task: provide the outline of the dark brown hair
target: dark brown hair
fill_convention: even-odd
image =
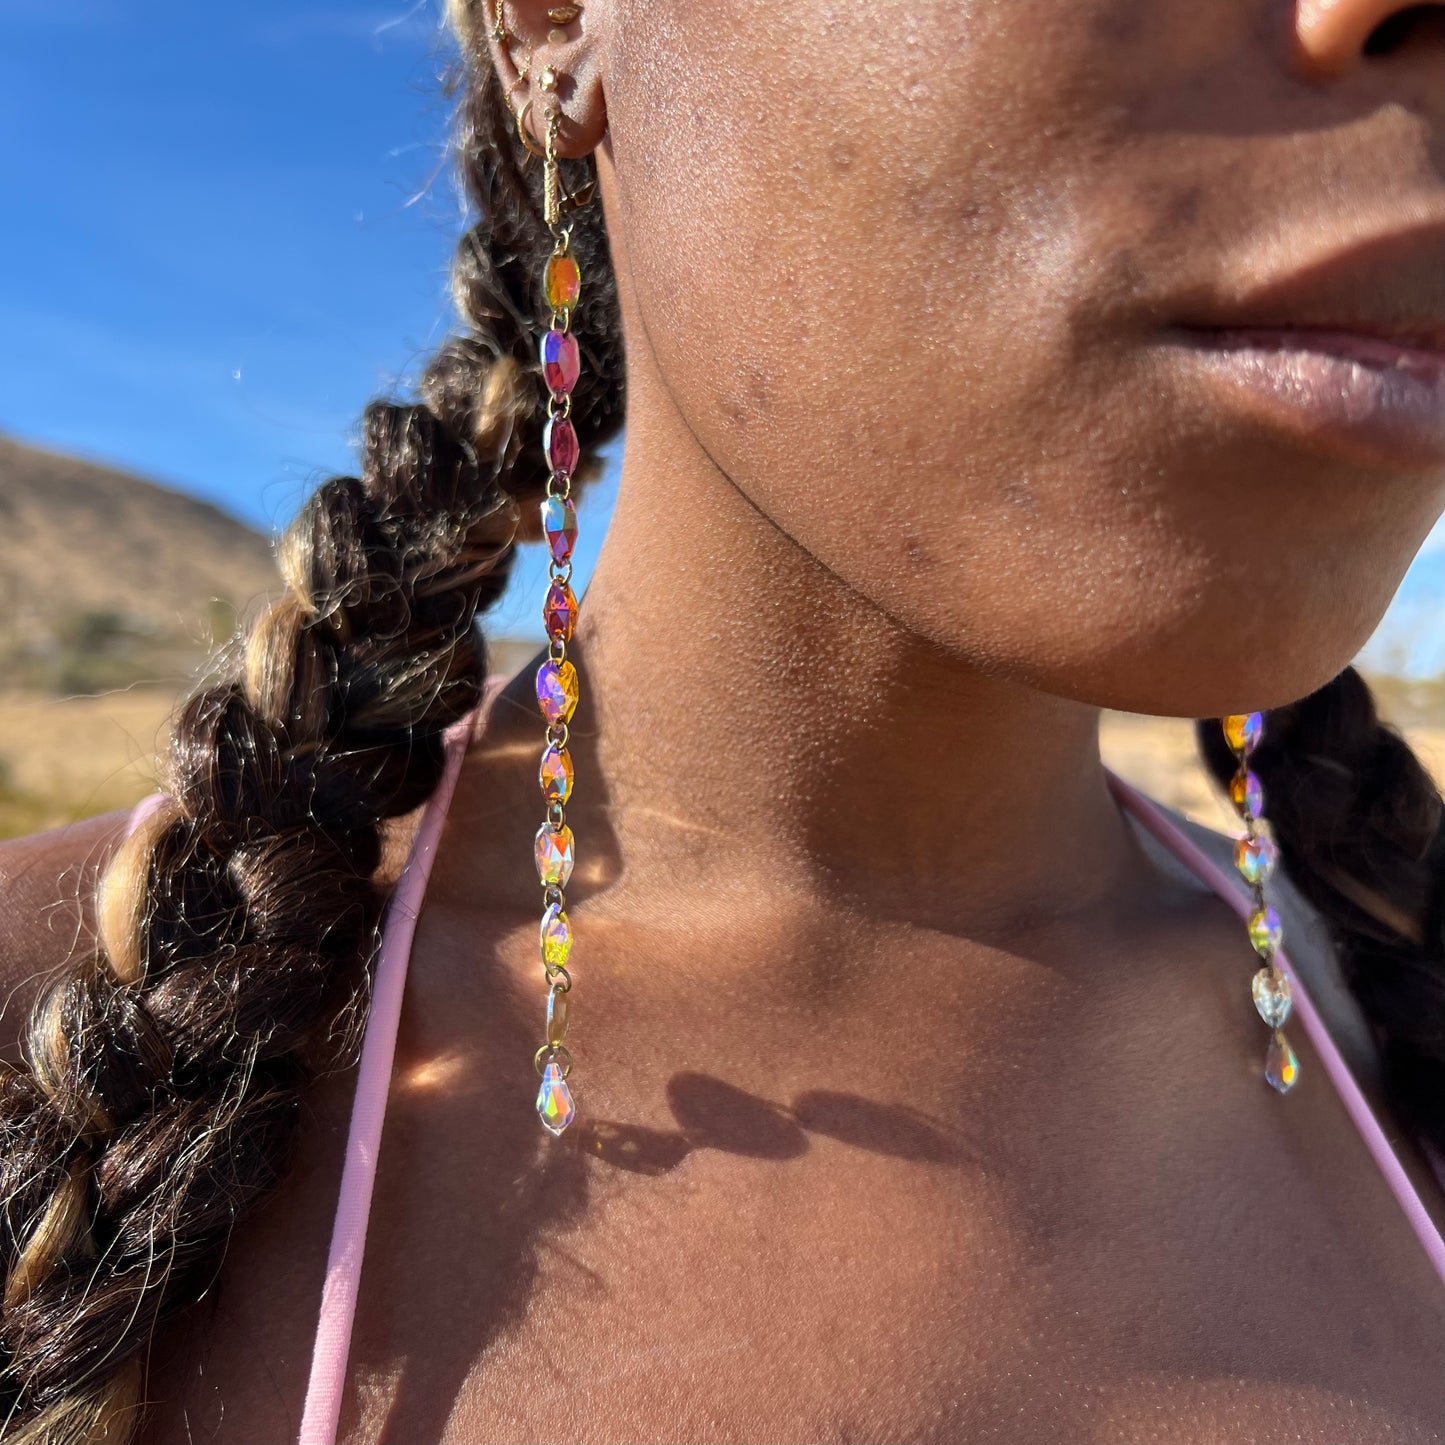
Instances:
[[[0,1076],[0,1324],[6,1440],[32,1442],[125,1441],[136,1428],[146,1342],[158,1326],[212,1283],[233,1224],[282,1177],[307,1082],[352,1056],[384,899],[376,880],[383,824],[418,807],[440,780],[443,730],[477,703],[486,668],[476,617],[504,587],[515,530],[544,494],[537,342],[547,314],[536,285],[551,240],[542,219],[540,165],[525,152],[474,22],[462,2],[453,6],[467,62],[455,144],[478,222],[460,242],[454,286],[465,327],[428,365],[415,404],[372,403],[364,417],[361,475],[327,480],[307,502],[280,544],[284,591],[261,612],[177,715],[169,750],[169,799],[119,849],[99,886],[97,947],[59,976],[37,1005],[25,1045],[28,1068]],[[1271,715],[1258,764],[1288,871],[1333,925],[1349,978],[1378,1032],[1399,1106],[1445,1147],[1445,930],[1440,797],[1402,741],[1378,723],[1366,686],[1350,670],[1309,699]],[[625,386],[616,294],[600,205],[577,212],[573,243],[588,289],[574,320],[584,362],[571,413],[587,455],[621,426]],[[1220,778],[1231,767],[1214,722],[1203,730],[1205,753]]]

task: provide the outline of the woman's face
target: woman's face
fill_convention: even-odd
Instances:
[[[1360,41],[1397,6],[1342,3],[1322,33],[1281,0],[961,0],[957,3],[759,5],[752,0],[610,0],[598,61],[607,119],[609,230],[626,257],[645,337],[674,400],[709,456],[799,545],[898,620],[969,661],[1063,696],[1146,712],[1203,715],[1285,703],[1329,679],[1365,641],[1443,503],[1445,423],[1429,413],[1430,384],[1319,354],[1228,352],[1219,333],[1188,343],[1175,327],[1231,323],[1376,331],[1445,323],[1445,191],[1442,186],[1445,45],[1438,11],[1368,55]],[[1383,422],[1381,393],[1395,387],[1425,403],[1413,431]]]

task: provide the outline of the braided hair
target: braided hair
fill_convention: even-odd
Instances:
[[[24,1045],[26,1067],[0,1073],[0,1434],[25,1445],[128,1441],[139,1419],[145,1346],[157,1328],[211,1284],[233,1224],[283,1177],[308,1082],[353,1053],[386,896],[376,879],[385,822],[415,810],[440,782],[443,731],[479,701],[487,664],[476,618],[503,590],[519,525],[545,493],[536,343],[546,315],[534,281],[547,244],[539,167],[529,164],[468,0],[452,0],[466,65],[455,148],[478,222],[460,241],[453,284],[464,327],[428,364],[414,404],[373,403],[364,414],[361,475],[325,481],[280,541],[281,592],[220,657],[171,727],[168,798],[117,850],[99,884],[96,948],[60,973],[36,1005]],[[1401,738],[1379,723],[1366,684],[1351,669],[1305,700],[1271,714],[1256,759],[1287,873],[1332,925],[1348,979],[1377,1032],[1395,1104],[1445,1150],[1445,840],[1440,796]],[[626,389],[616,291],[600,206],[578,212],[571,242],[590,285],[574,326],[586,360],[571,414],[588,455],[621,427]],[[1234,766],[1215,719],[1199,726],[1205,761],[1222,783]]]
[[[360,475],[327,479],[306,502],[278,545],[283,588],[220,656],[171,724],[165,801],[117,849],[98,886],[96,948],[60,972],[36,1005],[22,1045],[26,1066],[0,1075],[0,1434],[15,1442],[127,1441],[138,1425],[145,1346],[156,1328],[214,1281],[233,1224],[283,1177],[308,1082],[354,1053],[385,899],[377,879],[385,821],[412,812],[435,790],[443,767],[443,731],[478,703],[486,673],[485,645],[474,619],[503,591],[520,522],[535,515],[545,490],[538,339],[549,314],[534,279],[551,240],[543,218],[541,166],[528,158],[494,69],[460,13],[466,72],[455,128],[458,159],[479,221],[461,240],[452,280],[464,327],[427,365],[414,403],[372,402],[363,417]],[[586,360],[571,417],[588,454],[621,427],[625,381],[617,301],[600,206],[577,214],[571,243],[589,280],[589,301],[573,325]]]

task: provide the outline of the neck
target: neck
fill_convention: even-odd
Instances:
[[[579,796],[602,800],[611,846],[577,877],[591,889],[661,879],[669,890],[697,884],[715,895],[796,892],[886,917],[980,934],[1081,909],[1117,890],[1130,861],[1125,826],[1107,791],[1098,749],[1098,710],[997,677],[896,623],[766,518],[707,456],[645,367],[629,381],[629,428],[617,511],[587,593],[571,652],[582,676],[583,701],[574,724]]]

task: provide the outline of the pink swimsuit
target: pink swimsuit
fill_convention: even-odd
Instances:
[[[428,804],[388,909],[376,970],[371,1009],[365,1032],[306,1399],[297,1445],[335,1445],[374,1181],[411,944],[430,872],[474,720],[468,716],[448,732],[446,768],[440,785]],[[1293,1008],[1329,1078],[1439,1276],[1445,1282],[1445,1239],[1431,1220],[1411,1180],[1284,951],[1276,958],[1292,984]],[[1250,902],[1227,871],[1218,865],[1157,805],[1113,773],[1107,773],[1109,786],[1124,811],[1244,918]],[[1426,1146],[1428,1162],[1445,1183],[1445,1161]]]

